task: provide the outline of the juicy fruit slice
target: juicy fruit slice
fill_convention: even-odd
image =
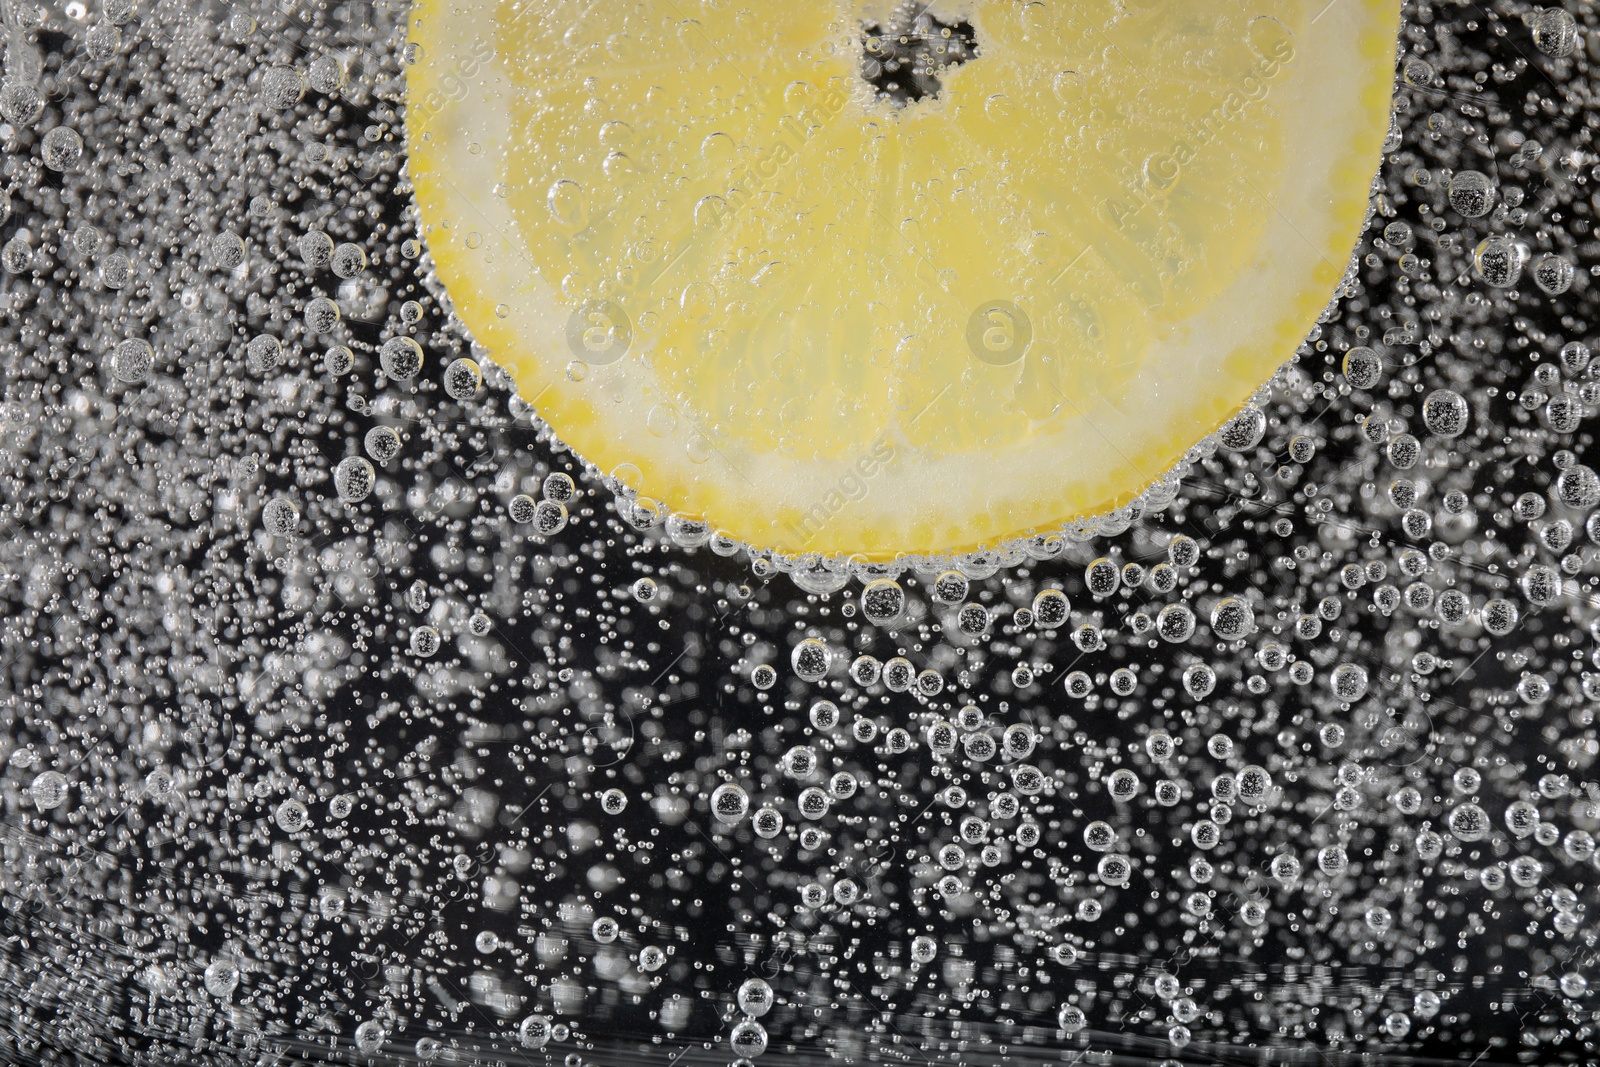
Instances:
[[[939,93],[896,108],[866,76],[894,6],[840,2],[785,5],[721,0],[418,1],[413,8],[407,120],[411,175],[434,264],[461,319],[567,445],[639,494],[763,548],[873,558],[970,550],[1125,505],[1229,417],[1293,354],[1347,270],[1387,131],[1399,13],[1397,0],[1095,0],[935,4],[920,26],[937,58],[945,25],[970,24],[976,55],[939,73]]]

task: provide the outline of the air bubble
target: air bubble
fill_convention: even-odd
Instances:
[[[372,464],[363,458],[351,456],[344,459],[336,466],[334,475],[335,487],[340,499],[346,503],[356,503],[362,501],[371,494],[376,482],[376,475]]]
[[[398,336],[385,341],[379,349],[379,359],[384,372],[387,376],[398,381],[408,381],[420,372],[424,363],[424,354],[420,345],[410,337]]]
[[[1461,215],[1468,218],[1478,218],[1489,213],[1494,204],[1495,192],[1493,183],[1487,175],[1475,170],[1462,170],[1450,179],[1448,196],[1451,206]]]
[[[83,140],[76,130],[64,125],[55,127],[48,132],[41,141],[41,157],[46,166],[55,172],[64,171],[78,162],[83,152]]]
[[[142,383],[149,378],[155,363],[155,354],[151,345],[142,339],[130,338],[119,343],[113,351],[110,362],[113,375],[118,381],[131,384]]]

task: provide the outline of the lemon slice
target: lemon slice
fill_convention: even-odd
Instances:
[[[1390,122],[1398,0],[1044,0],[932,4],[918,20],[905,4],[732,0],[419,0],[413,6],[407,116],[410,174],[433,263],[460,318],[562,440],[632,493],[773,551],[876,558],[974,550],[1127,504],[1237,411],[1302,342],[1348,268]]]

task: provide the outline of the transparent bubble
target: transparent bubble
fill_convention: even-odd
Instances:
[[[219,1000],[229,999],[240,983],[240,972],[237,962],[230,957],[223,956],[215,959],[206,966],[203,975],[203,984],[207,993]]]
[[[291,534],[298,528],[300,519],[299,510],[292,501],[285,497],[277,496],[268,500],[262,507],[262,524],[269,534],[280,536]]]
[[[1551,604],[1561,595],[1563,582],[1559,571],[1549,565],[1538,564],[1530,566],[1524,573],[1520,583],[1521,590],[1528,601],[1536,607],[1541,607]]]
[[[477,394],[482,385],[482,374],[478,364],[470,358],[461,358],[453,361],[447,366],[444,375],[444,383],[446,394],[459,401],[468,400]]]
[[[1217,432],[1218,439],[1224,448],[1234,451],[1243,451],[1255,447],[1265,436],[1267,421],[1265,413],[1258,408],[1246,408],[1227,422]]]
[[[80,225],[73,233],[72,246],[79,255],[89,260],[99,254],[104,244],[104,236],[100,230],[89,224]],[[9,209],[7,204],[0,204],[0,223],[4,222]]]
[[[932,591],[934,599],[939,602],[953,604],[965,600],[968,594],[969,582],[966,576],[955,570],[946,570],[939,574],[933,584]]]
[[[1562,371],[1571,377],[1583,372],[1589,365],[1592,353],[1590,347],[1582,342],[1572,341],[1562,346],[1559,355]]]
[[[420,372],[424,363],[424,353],[420,345],[410,337],[396,336],[384,342],[379,349],[380,363],[385,374],[389,377],[398,381],[408,381]]]
[[[245,350],[247,365],[253,374],[264,374],[281,366],[283,362],[283,354],[282,345],[276,337],[263,334],[252,338],[247,344]]]
[[[1121,886],[1127,884],[1132,874],[1132,864],[1128,857],[1119,855],[1108,855],[1101,858],[1097,865],[1096,874],[1100,881],[1109,886]]]
[[[1488,176],[1476,170],[1462,170],[1450,179],[1448,195],[1450,203],[1457,213],[1468,218],[1477,218],[1487,214],[1492,209],[1495,199],[1494,184]]]
[[[542,487],[543,500],[559,503],[569,503],[576,495],[576,487],[571,477],[563,473],[558,472],[550,474],[544,481]]]
[[[399,454],[402,448],[402,441],[397,431],[389,426],[375,426],[366,433],[363,443],[367,455],[378,464],[387,464]]]
[[[729,824],[736,823],[743,819],[749,809],[749,796],[739,785],[731,783],[725,783],[712,792],[710,804],[712,812],[718,821]]]
[[[346,242],[335,247],[329,255],[329,263],[334,273],[340,278],[349,279],[356,277],[366,269],[367,259],[365,251],[357,244]]]
[[[1383,358],[1373,349],[1362,345],[1349,350],[1344,357],[1343,372],[1347,380],[1354,389],[1370,389],[1377,385],[1381,379],[1385,369]]]
[[[25,273],[31,268],[34,258],[33,248],[23,236],[19,234],[9,239],[0,250],[0,268],[12,275]]]
[[[207,255],[211,264],[220,270],[231,271],[239,268],[245,263],[246,251],[245,244],[238,234],[228,231],[224,231],[213,236],[207,247]]]
[[[1095,598],[1104,598],[1113,595],[1120,585],[1120,571],[1114,562],[1107,558],[1102,557],[1091,562],[1084,572],[1084,586]]]
[[[796,675],[803,680],[810,682],[820,681],[827,674],[831,664],[831,653],[826,642],[819,638],[807,638],[798,643],[791,654],[791,662]]]
[[[1214,691],[1216,684],[1216,672],[1206,664],[1193,664],[1183,672],[1182,680],[1185,691],[1193,698],[1197,700],[1203,699]]]
[[[545,1047],[552,1038],[552,1025],[550,1020],[538,1014],[525,1017],[518,1026],[517,1035],[519,1043],[525,1048],[536,1049]]]
[[[1430,433],[1437,437],[1456,438],[1466,431],[1469,413],[1467,402],[1459,393],[1449,389],[1437,389],[1430,393],[1423,402],[1422,413],[1424,421]]]
[[[568,512],[564,505],[550,500],[539,501],[535,508],[532,523],[535,532],[542,537],[552,536],[565,528],[569,520]]]
[[[35,807],[41,812],[54,810],[61,807],[67,799],[68,783],[64,775],[54,770],[46,770],[34,777],[28,788],[29,795]]]
[[[750,978],[741,984],[736,995],[736,1000],[741,1011],[753,1018],[758,1018],[768,1013],[773,1007],[775,999],[772,987],[762,978]]]
[[[40,151],[42,160],[49,169],[59,172],[64,171],[78,162],[83,152],[83,141],[81,135],[71,127],[63,125],[54,127],[41,140]]]
[[[765,840],[775,839],[783,830],[785,822],[782,814],[773,808],[764,806],[756,810],[751,817],[752,827],[757,836]]]
[[[102,282],[108,289],[119,290],[125,287],[131,282],[133,274],[132,264],[126,255],[119,252],[115,252],[107,255],[101,263],[100,272]],[[6,269],[16,274],[26,267],[14,270],[6,260]],[[5,260],[5,256],[0,253],[0,260]],[[8,242],[6,250],[13,246]],[[23,248],[28,247],[23,242]]]
[[[259,94],[264,105],[274,110],[286,110],[298,104],[306,90],[305,75],[295,67],[279,65],[267,68],[261,79]]]
[[[1588,512],[1600,504],[1600,475],[1584,464],[1572,464],[1557,477],[1555,496],[1563,506]]]
[[[304,804],[298,800],[290,798],[280,803],[274,811],[274,820],[279,828],[286,833],[297,833],[307,825],[309,814]]]
[[[336,94],[344,84],[346,73],[343,65],[336,56],[324,55],[312,61],[307,71],[307,82],[314,91],[327,95]]]
[[[1212,611],[1210,621],[1213,631],[1219,639],[1226,641],[1238,640],[1249,635],[1254,629],[1255,624],[1253,607],[1246,601],[1236,597],[1227,597],[1217,602]]]
[[[409,650],[412,655],[422,658],[427,658],[436,654],[442,646],[442,638],[438,631],[430,626],[420,626],[412,629],[409,640]]]
[[[906,601],[904,591],[900,585],[892,579],[880,578],[870,582],[863,588],[860,599],[862,613],[868,620],[881,625],[889,625],[900,617],[905,608]]]
[[[155,354],[151,345],[142,339],[130,338],[119,343],[111,354],[110,364],[113,376],[119,381],[131,384],[141,383],[148,379],[154,367]]]
[[[957,627],[960,632],[970,637],[982,636],[990,627],[990,616],[988,610],[979,604],[968,604],[962,606],[957,615]]]
[[[1547,254],[1538,260],[1533,269],[1534,280],[1539,288],[1547,294],[1553,296],[1565,293],[1571,286],[1575,277],[1575,268],[1569,260],[1559,255]]]
[[[7,78],[0,82],[0,114],[9,122],[19,126],[29,126],[43,113],[44,101],[36,85],[19,79]]]
[[[145,792],[153,798],[162,798],[171,795],[175,784],[172,774],[167,769],[159,767],[150,772],[145,779]]]
[[[1499,288],[1508,288],[1515,285],[1521,276],[1523,261],[1522,251],[1513,239],[1505,236],[1494,236],[1481,241],[1473,251],[1473,263],[1476,274],[1491,286]]]
[[[334,251],[334,242],[324,231],[312,229],[300,236],[297,243],[299,254],[304,264],[313,270],[323,269],[330,265]]]
[[[1533,16],[1531,26],[1533,40],[1536,47],[1545,54],[1554,57],[1564,57],[1573,53],[1579,40],[1579,32],[1576,20],[1572,14],[1559,6],[1541,9]]]
[[[1126,802],[1132,800],[1139,790],[1141,784],[1137,775],[1126,769],[1119,769],[1111,774],[1106,783],[1107,792],[1113,799]]]
[[[1435,76],[1433,68],[1423,58],[1413,55],[1407,55],[1402,64],[1402,75],[1407,85],[1423,87],[1432,86]]]
[[[1470,803],[1464,803],[1452,809],[1448,818],[1449,829],[1454,836],[1460,840],[1470,842],[1481,840],[1489,832],[1489,818],[1480,806]]]
[[[1070,609],[1070,601],[1060,589],[1047,589],[1041,591],[1035,596],[1032,607],[1034,617],[1033,624],[1041,628],[1050,629],[1058,627],[1067,621]]]
[[[336,491],[340,499],[346,503],[356,503],[366,499],[371,493],[376,483],[376,473],[371,463],[362,457],[352,456],[344,459],[335,467],[334,482]]]
[[[308,329],[315,334],[324,334],[332,332],[340,323],[341,313],[337,304],[325,297],[317,297],[307,303],[303,318]]]
[[[510,499],[507,505],[507,512],[512,521],[519,524],[526,524],[534,521],[539,503],[526,494],[518,494]]]
[[[1185,604],[1171,604],[1161,609],[1156,620],[1156,631],[1163,641],[1176,643],[1187,641],[1194,631],[1195,625],[1194,613]]]

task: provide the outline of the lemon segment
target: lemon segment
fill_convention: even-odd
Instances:
[[[1399,8],[1397,0],[1131,0],[935,4],[930,31],[961,18],[976,32],[976,56],[939,72],[939,93],[896,108],[862,76],[876,5],[703,1],[419,0],[413,5],[407,115],[409,169],[430,253],[457,315],[565,443],[640,494],[766,549],[874,559],[967,551],[1125,505],[1227,419],[1292,355],[1330,299],[1357,242],[1389,123]]]

